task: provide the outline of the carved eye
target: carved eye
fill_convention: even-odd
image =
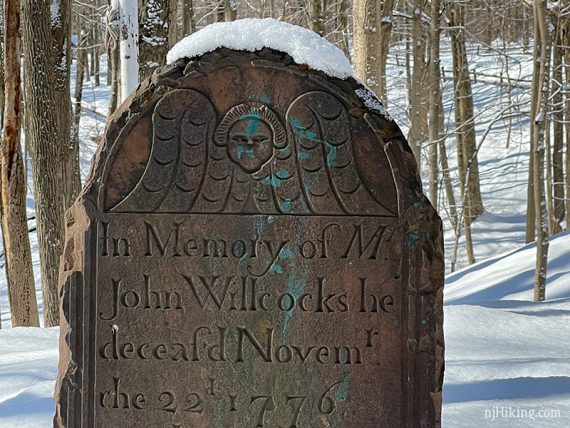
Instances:
[[[266,141],[270,139],[266,136],[260,135],[262,136],[254,136],[252,139],[254,143],[261,143]]]
[[[247,136],[237,134],[231,136],[232,140],[238,143],[247,143],[248,141],[248,140]]]

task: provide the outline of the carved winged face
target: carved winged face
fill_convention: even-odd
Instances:
[[[255,115],[249,115],[237,120],[230,128],[228,146],[229,157],[246,172],[250,174],[254,173],[260,170],[262,166],[272,158],[274,149],[273,144],[273,137],[271,128],[264,120]]]

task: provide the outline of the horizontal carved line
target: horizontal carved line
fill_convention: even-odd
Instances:
[[[181,212],[177,211],[167,212],[130,211],[129,211],[108,211],[102,212],[106,215],[132,214],[141,215],[189,215],[187,216],[204,215],[231,216],[266,216],[270,215],[276,217],[343,217],[348,219],[363,218],[393,219],[394,224],[398,218],[396,215],[362,214],[357,215],[340,213],[336,214],[329,214],[293,213],[285,214],[277,212],[272,212],[264,213],[254,212],[250,213],[246,212],[240,213],[225,213],[217,211],[191,212]]]

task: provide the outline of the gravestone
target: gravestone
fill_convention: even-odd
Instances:
[[[371,93],[352,78],[340,80],[294,62],[289,55],[270,49],[249,52],[221,49],[159,69],[111,118],[86,186],[67,216],[65,249],[61,269],[62,318],[60,367],[56,394],[58,427],[397,427],[439,427],[443,368],[442,297],[443,275],[441,223],[421,190],[414,158],[399,128],[384,112]]]

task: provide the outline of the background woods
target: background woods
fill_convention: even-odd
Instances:
[[[372,88],[404,130],[421,171],[426,193],[446,223],[447,271],[452,271],[477,261],[478,223],[498,201],[487,201],[480,188],[487,167],[479,161],[495,129],[501,128],[505,153],[517,153],[528,177],[526,219],[525,241],[537,240],[535,300],[545,300],[549,236],[567,228],[570,209],[570,112],[570,1],[490,0],[249,0],[151,0],[138,3],[138,80],[143,80],[166,61],[166,53],[177,41],[211,23],[246,18],[275,18],[312,29],[342,49],[352,62],[355,76]],[[122,39],[120,2],[63,0],[56,1],[4,0],[1,22],[3,26],[2,87],[3,123],[0,178],[3,249],[3,264],[7,280],[9,302],[12,326],[39,326],[30,237],[38,249],[40,269],[35,271],[35,281],[42,283],[41,305],[44,326],[56,326],[59,321],[57,278],[64,233],[64,213],[76,197],[89,165],[81,165],[82,140],[99,136],[103,128],[82,135],[82,121],[112,112],[120,101],[121,80],[129,76],[119,50]],[[108,112],[84,103],[86,88],[106,88],[110,100]],[[488,88],[500,95],[486,99]],[[34,187],[26,187],[28,174]]]

